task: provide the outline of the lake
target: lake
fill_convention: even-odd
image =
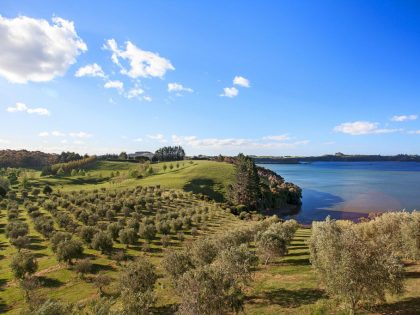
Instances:
[[[295,183],[301,187],[303,191],[302,206],[298,214],[292,217],[303,223],[310,223],[314,220],[323,220],[328,215],[336,219],[348,219],[355,220],[360,217],[366,216],[370,212],[397,210],[404,209],[409,210],[420,209],[420,163],[416,162],[314,162],[307,164],[264,164],[260,165],[273,171],[282,176],[286,181]]]

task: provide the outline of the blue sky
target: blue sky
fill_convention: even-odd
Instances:
[[[416,1],[217,1],[54,1],[15,1],[0,2],[0,148],[22,148],[56,152],[68,150],[91,154],[123,151],[154,150],[163,145],[181,144],[189,154],[235,154],[239,152],[262,155],[314,155],[338,152],[372,154],[420,154],[420,3]]]

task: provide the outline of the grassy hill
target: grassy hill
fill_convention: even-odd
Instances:
[[[227,185],[233,183],[234,177],[234,166],[230,164],[210,161],[185,161],[179,162],[179,168],[176,168],[176,162],[169,162],[153,164],[151,166],[154,171],[153,175],[138,179],[129,178],[129,172],[135,170],[139,167],[138,163],[108,161],[98,161],[89,168],[86,176],[58,176],[40,177],[39,172],[31,182],[36,186],[50,185],[54,189],[58,189],[67,191],[84,189],[88,190],[102,188],[102,187],[119,189],[133,187],[139,185],[149,186],[156,185],[160,185],[165,188],[181,189],[195,193],[202,193],[218,201],[224,200],[224,195]],[[121,173],[119,177],[111,178],[111,174],[117,172]],[[171,163],[175,167],[171,170],[168,168]],[[168,167],[165,172],[163,167],[165,164]]]

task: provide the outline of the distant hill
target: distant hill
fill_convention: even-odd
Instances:
[[[305,157],[293,156],[282,157],[270,156],[252,156],[256,164],[296,164],[304,162],[326,161],[339,162],[357,162],[388,161],[411,162],[420,162],[420,155],[411,155],[401,154],[392,156],[374,155],[349,155],[341,153],[337,153],[332,155],[312,156]]]

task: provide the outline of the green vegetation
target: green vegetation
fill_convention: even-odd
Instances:
[[[0,200],[0,311],[12,314],[109,314],[112,310],[126,314],[175,314],[227,314],[244,311],[248,314],[347,314],[352,307],[359,314],[414,313],[419,307],[420,273],[418,233],[420,226],[418,214],[394,213],[383,215],[358,224],[331,221],[315,224],[314,229],[300,228],[294,220],[282,222],[275,217],[267,218],[249,211],[239,217],[232,214],[231,205],[224,203],[227,187],[235,184],[236,166],[231,163],[207,161],[185,161],[160,163],[116,161],[95,161],[85,168],[85,175],[40,176],[40,171],[9,169],[1,174],[9,183],[7,195]],[[257,168],[260,190],[267,186],[272,192],[293,190],[292,186],[285,187],[282,179]],[[356,282],[364,297],[351,307],[348,297],[354,290],[349,285]],[[321,226],[331,228],[331,233],[319,233]],[[288,201],[297,194],[293,193],[281,195]],[[335,276],[346,280],[344,288]],[[255,168],[250,163],[248,169],[255,175]],[[370,262],[375,259],[383,263],[374,265]],[[384,276],[370,280],[379,273]],[[319,237],[336,233],[334,237]]]

